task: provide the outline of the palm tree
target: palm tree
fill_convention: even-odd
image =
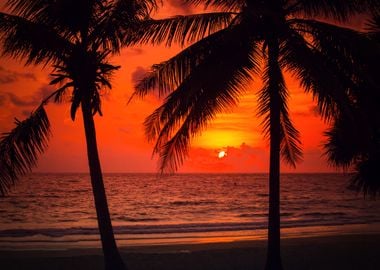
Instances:
[[[338,118],[334,120],[331,127],[326,133],[328,140],[325,146],[327,155],[331,163],[338,167],[342,167],[347,170],[353,167],[354,173],[351,182],[350,187],[363,192],[364,194],[373,196],[380,195],[380,185],[378,167],[380,160],[380,111],[378,107],[380,96],[378,64],[380,60],[380,15],[374,15],[369,23],[368,36],[374,43],[371,48],[365,55],[360,57],[365,64],[360,75],[362,79],[358,84],[357,89],[353,89],[350,94],[350,114],[344,113],[340,114]]]
[[[195,135],[204,129],[217,113],[225,111],[237,104],[239,97],[248,90],[250,81],[261,75],[264,87],[259,91],[258,106],[258,115],[263,119],[262,124],[265,135],[270,141],[269,203],[267,260],[265,270],[282,270],[280,250],[280,154],[287,163],[293,166],[302,158],[298,131],[293,125],[288,112],[288,98],[290,94],[286,86],[284,71],[292,73],[307,93],[311,93],[317,102],[319,111],[325,120],[333,119],[342,111],[348,110],[348,92],[357,83],[352,73],[359,61],[354,53],[358,44],[365,43],[365,38],[355,31],[317,20],[318,16],[343,21],[355,13],[365,11],[368,6],[377,5],[376,1],[372,1],[274,0],[263,1],[255,0],[187,0],[196,5],[203,4],[234,15],[234,18],[228,26],[189,46],[172,58],[152,67],[151,72],[136,85],[136,95],[144,96],[151,91],[157,90],[161,96],[166,96],[163,104],[154,111],[145,121],[147,139],[155,141],[154,153],[159,156],[159,168],[162,173],[172,173],[182,164],[188,153],[190,142]]]
[[[28,119],[16,122],[16,127],[9,133],[4,135],[0,143],[1,156],[0,163],[0,191],[3,196],[17,178],[30,170],[36,163],[38,153],[42,153],[46,147],[50,132],[50,125],[44,107],[52,98],[56,103],[65,100],[65,95],[70,95],[71,107],[71,119],[75,119],[76,113],[80,106],[82,112],[87,148],[87,153],[98,224],[105,261],[105,269],[126,269],[118,249],[115,240],[103,181],[97,146],[94,120],[93,116],[97,114],[102,115],[100,95],[102,88],[111,88],[109,78],[118,67],[110,64],[108,59],[110,55],[118,52],[121,47],[120,35],[129,23],[149,14],[151,8],[156,6],[154,1],[137,1],[130,5],[124,1],[78,1],[68,0],[46,1],[8,0],[7,5],[10,13],[0,13],[0,22],[1,40],[3,47],[3,54],[16,58],[26,59],[26,64],[50,64],[54,66],[53,79],[50,84],[55,85],[60,84],[59,88],[44,100]]]
[[[103,181],[96,140],[95,124],[93,117],[97,114],[102,115],[101,106],[102,89],[111,88],[110,78],[118,66],[110,64],[109,58],[119,52],[123,46],[135,43],[140,39],[149,39],[151,34],[159,43],[160,29],[169,29],[180,36],[193,32],[192,39],[196,40],[228,23],[232,16],[219,13],[159,20],[155,20],[149,17],[150,13],[157,8],[156,0],[57,0],[53,1],[43,0],[7,0],[8,13],[0,12],[0,40],[3,55],[18,59],[25,60],[26,64],[53,66],[51,85],[57,86],[57,89],[42,101],[40,106],[26,120],[20,121],[16,119],[16,127],[10,132],[3,135],[0,142],[0,196],[4,196],[20,177],[31,171],[37,163],[38,156],[47,148],[50,131],[50,124],[44,107],[51,101],[59,103],[69,100],[71,104],[71,119],[75,120],[76,112],[81,108],[84,126],[90,175],[94,198],[106,269],[125,269],[124,263],[119,253],[115,240]],[[191,25],[200,26],[208,31],[194,33]],[[143,33],[140,28],[148,32]]]

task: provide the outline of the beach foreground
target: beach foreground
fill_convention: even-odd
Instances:
[[[184,270],[209,269],[228,270],[263,269],[265,261],[265,241],[258,240],[254,241],[236,241],[223,243],[184,244],[176,245],[142,246],[126,248],[121,248],[121,252],[130,270]],[[283,239],[282,244],[283,261],[285,269],[302,270],[311,269],[320,270],[352,269],[371,270],[380,269],[379,245],[380,241],[380,234],[342,235]],[[68,270],[103,269],[103,261],[100,249],[85,249],[50,250],[20,250],[16,251],[4,250],[0,251],[0,261],[1,269],[13,270],[34,269],[45,270],[43,269]]]

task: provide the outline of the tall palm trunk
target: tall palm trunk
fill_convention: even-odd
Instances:
[[[268,41],[268,63],[270,102],[270,157],[269,190],[269,203],[268,226],[268,240],[266,270],[283,270],[280,249],[280,144],[281,140],[280,115],[281,98],[280,93],[281,92],[280,85],[281,72],[278,61],[279,55],[279,44],[277,39],[274,38]]]
[[[95,126],[89,100],[87,98],[83,98],[82,103],[82,110],[85,132],[87,147],[87,151],[92,187],[94,198],[99,230],[101,238],[103,252],[104,256],[105,268],[107,270],[125,270],[126,268],[118,250],[115,240],[111,220],[104,186],[98,152],[96,138]]]

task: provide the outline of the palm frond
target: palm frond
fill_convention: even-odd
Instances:
[[[12,13],[27,19],[32,22],[47,25],[64,34],[74,35],[83,29],[91,27],[97,19],[101,12],[106,1],[98,1],[94,0],[88,1],[66,0],[57,0],[53,1],[39,0],[35,1],[25,0],[8,0],[7,6],[11,11]]]
[[[363,116],[361,112],[357,111],[356,113],[349,116],[342,114],[336,119],[334,121],[332,125],[324,134],[327,138],[327,141],[324,146],[325,152],[329,162],[331,165],[348,169],[362,153],[369,151],[371,136],[370,126],[368,125],[367,118]]]
[[[351,103],[348,94],[349,90],[355,86],[351,73],[347,73],[348,69],[344,68],[340,69],[336,62],[335,56],[327,55],[320,51],[317,47],[312,44],[307,42],[301,35],[293,31],[288,37],[281,49],[281,65],[294,75],[298,80],[306,92],[311,92],[317,101],[318,109],[323,119],[330,120],[338,116],[340,111],[349,111],[346,105]]]
[[[217,12],[213,13],[198,14],[183,16],[178,16],[166,19],[157,20],[151,19],[142,21],[135,26],[135,28],[129,29],[134,32],[127,35],[124,41],[125,45],[144,44],[156,44],[154,45],[165,43],[168,47],[174,42],[183,46],[187,43],[192,43],[201,39],[229,25],[234,17],[234,14],[221,12]]]
[[[121,0],[116,0],[109,3],[108,8],[110,8],[111,13],[121,22],[123,21],[119,19],[127,19],[128,23],[136,20],[142,20],[147,19],[150,14],[158,10],[159,6],[163,2],[160,0],[133,0],[129,1]]]
[[[7,0],[5,6],[9,9],[10,9],[12,13],[16,14],[23,17],[29,17],[32,15],[37,13],[46,7],[47,4],[49,4],[49,1],[43,0],[37,0],[33,1],[25,0]]]
[[[138,83],[135,87],[135,93],[139,96],[144,96],[150,91],[158,90],[160,96],[164,95],[176,89],[202,61],[209,56],[213,52],[208,48],[216,48],[221,42],[225,35],[229,33],[230,29],[224,29],[213,34],[188,47],[175,56],[168,60],[159,64],[153,66],[150,72],[141,80]]]
[[[379,8],[378,14],[374,14],[371,19],[367,22],[367,31],[369,36],[374,40],[380,43],[380,10]]]
[[[375,197],[380,195],[380,180],[379,182],[380,176],[379,170],[380,158],[380,153],[375,154],[377,155],[367,156],[361,160],[357,161],[355,168],[356,171],[353,176],[351,180],[351,185],[350,187],[355,189],[359,192],[362,192],[365,196],[370,195],[368,196]]]
[[[206,8],[210,7],[214,7],[221,10],[231,12],[235,12],[239,11],[243,8],[247,1],[245,0],[185,0],[186,3],[190,3],[199,6],[197,5],[202,5]]]
[[[302,148],[301,147],[300,134],[293,124],[289,116],[287,109],[283,109],[281,113],[281,121],[280,119],[281,127],[281,143],[280,147],[281,151],[281,155],[286,162],[293,167],[296,167],[296,164],[302,160],[303,158]]]
[[[289,20],[294,28],[301,34],[307,35],[311,36],[313,46],[332,60],[335,59],[335,65],[345,69],[352,73],[356,72],[366,64],[371,55],[376,54],[378,55],[379,46],[369,39],[366,34],[352,29],[314,20],[298,19]],[[370,51],[374,53],[371,54],[367,53]]]
[[[192,138],[206,127],[207,123],[214,118],[217,113],[224,112],[237,103],[238,99],[251,79],[252,74],[259,68],[259,54],[257,50],[257,44],[249,40],[241,40],[246,35],[242,35],[241,29],[237,27],[226,33],[219,42],[212,43],[213,46],[208,47],[209,53],[196,65],[192,66],[191,73],[181,81],[177,89],[168,96],[163,105],[150,116],[145,123],[147,136],[151,139],[156,139],[154,153],[158,153],[160,161],[159,166],[161,172],[174,172],[183,161],[188,152],[189,144]],[[230,54],[231,50],[237,53]],[[173,70],[171,74],[177,74]]]
[[[139,23],[148,19],[153,11],[157,10],[158,5],[156,0],[135,0],[133,1],[117,0],[108,3],[104,8],[104,10],[99,17],[97,22],[91,27],[93,28],[88,38],[93,41],[93,49],[100,47],[107,50],[111,50],[115,53],[119,52],[123,44],[123,39],[130,39],[132,35],[134,35],[136,31],[136,27]]]
[[[265,137],[269,139],[270,138],[271,116],[271,110],[276,109],[272,106],[279,106],[280,114],[280,139],[281,137],[280,149],[283,160],[295,168],[297,162],[302,161],[302,151],[300,146],[301,144],[299,137],[300,137],[299,131],[294,126],[289,116],[288,107],[288,91],[286,87],[285,82],[280,65],[273,66],[268,62],[263,74],[263,88],[259,91],[258,110],[258,116],[263,117],[262,125],[264,130]],[[276,93],[272,92],[277,89]],[[273,97],[274,94],[277,97]],[[275,89],[271,88],[275,87]]]
[[[45,25],[37,24],[20,17],[3,13],[0,13],[0,40],[2,44],[2,53],[11,57],[21,59],[26,59],[26,64],[34,64],[54,62],[65,56],[72,48],[72,44],[50,28]]]
[[[32,167],[36,165],[39,154],[43,153],[46,149],[48,140],[50,136],[50,126],[48,118],[43,106],[41,105],[38,109],[31,114],[29,118],[23,121],[16,120],[16,127],[11,132],[3,134],[0,143],[0,196],[4,196],[18,179],[22,176],[31,171]]]
[[[334,0],[300,0],[296,2],[296,6],[295,8],[297,15],[305,15],[309,17],[318,17],[322,16],[328,18],[332,18],[337,20],[344,21],[348,20],[352,15],[357,14],[363,13],[369,10],[377,5],[376,1],[370,0]]]

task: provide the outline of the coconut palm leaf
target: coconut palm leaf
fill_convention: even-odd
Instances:
[[[103,48],[112,48],[113,52],[118,52],[124,44],[123,39],[131,39],[131,36],[134,36],[138,27],[137,25],[143,21],[148,19],[147,16],[152,10],[156,10],[158,7],[156,0],[148,0],[140,1],[142,0],[133,1],[118,0],[106,3],[105,2],[104,10],[96,23],[94,23],[93,29],[89,35],[89,39],[94,41],[95,46],[103,46]]]
[[[30,171],[36,164],[38,155],[44,152],[47,147],[48,140],[50,136],[50,124],[46,113],[42,104],[40,107],[31,114],[29,118],[23,121],[15,120],[16,127],[11,132],[3,134],[0,141],[0,195],[3,197],[19,177]]]
[[[29,21],[21,17],[16,16],[3,13],[0,13],[0,40],[3,44],[2,51],[3,55],[8,55],[8,56],[20,59],[26,59],[26,64],[34,64],[54,62],[65,56],[73,46],[70,42],[59,35],[54,31],[46,26]]]
[[[170,18],[158,20],[151,19],[143,21],[135,25],[139,29],[131,29],[134,33],[133,35],[129,35],[125,40],[125,44],[129,45],[138,44],[158,44],[165,43],[166,46],[171,46],[172,42],[177,43],[183,46],[187,43],[192,43],[201,39],[227,26],[233,19],[235,15],[231,13],[219,12],[215,12],[213,13],[196,14],[185,16],[177,16]]]
[[[368,51],[376,52],[377,50],[376,45],[368,38],[366,34],[350,29],[314,20],[305,20],[307,19],[299,20],[295,19],[290,21],[296,30],[301,33],[306,33],[312,36],[312,42],[313,46],[330,58],[335,61],[335,64],[343,70],[347,70],[350,72],[357,72],[364,67],[363,65],[369,57]]]
[[[204,8],[213,7],[229,12],[232,11],[239,11],[243,8],[247,1],[243,0],[185,0],[186,3],[188,3],[196,5],[202,5],[206,7]]]
[[[335,120],[331,128],[325,132],[325,136],[329,139],[325,145],[326,154],[330,163],[335,166],[339,166],[348,169],[353,163],[356,157],[360,155],[363,151],[363,149],[368,149],[370,142],[371,132],[367,123],[368,120],[362,114],[360,111],[354,114],[355,119],[342,114],[339,118]]]
[[[282,48],[282,55],[281,59],[282,65],[286,67],[289,71],[295,75],[306,92],[311,92],[317,101],[318,108],[323,118],[328,120],[338,116],[340,111],[345,110],[350,110],[344,105],[349,104],[349,99],[347,95],[347,90],[353,86],[352,79],[345,73],[339,70],[332,59],[328,57],[317,48],[308,42],[300,35],[294,31],[288,37]]]
[[[274,105],[272,95],[275,94],[277,102],[280,107],[280,122],[281,142],[280,147],[281,155],[285,162],[294,167],[296,166],[296,163],[302,160],[302,151],[300,146],[299,131],[294,126],[289,116],[287,101],[289,95],[279,63],[275,66],[271,66],[268,62],[263,74],[263,88],[259,91],[258,110],[258,116],[263,118],[262,126],[266,138],[270,140],[270,132],[271,120],[270,113]],[[276,85],[277,90],[276,93],[272,93],[273,85]]]
[[[243,37],[241,28],[237,27],[224,35],[222,42],[216,38],[212,40],[214,47],[209,47],[209,54],[197,64],[192,66],[191,75],[182,78],[183,80],[179,82],[179,87],[167,97],[163,105],[150,116],[145,123],[147,136],[152,139],[156,139],[156,145],[153,152],[160,155],[160,172],[172,172],[176,170],[187,154],[190,141],[197,133],[204,129],[209,121],[214,118],[217,113],[224,112],[237,103],[239,97],[244,90],[254,71],[258,69],[259,64],[257,44],[253,42],[240,43],[238,37]],[[230,50],[240,52],[230,57],[226,56]],[[173,74],[182,72],[172,70]]]
[[[368,21],[367,26],[367,30],[368,34],[372,40],[375,40],[380,41],[380,11],[379,9],[378,14],[376,14]]]
[[[91,1],[61,0],[49,1],[39,0],[35,1],[21,0],[10,0],[6,3],[12,13],[19,16],[27,19],[33,22],[51,26],[63,33],[72,35],[94,24],[102,8],[106,1],[89,0]]]
[[[294,10],[294,13],[298,15],[312,17],[318,17],[322,16],[328,18],[332,18],[343,21],[347,20],[352,15],[365,12],[369,6],[374,7],[379,6],[379,2],[378,4],[377,1],[369,0],[330,0],[299,0],[295,1],[289,1]]]
[[[186,79],[193,69],[197,67],[202,61],[213,52],[207,48],[214,48],[218,46],[226,33],[228,35],[229,30],[225,29],[211,35],[190,46],[172,58],[159,64],[153,66],[151,71],[140,81],[139,81],[135,87],[135,94],[142,97],[146,95],[150,91],[158,90],[159,95],[162,96],[173,91]]]
[[[380,195],[380,183],[379,179],[380,175],[379,172],[380,154],[378,151],[377,153],[367,157],[364,159],[356,162],[355,170],[356,172],[353,177],[351,183],[351,187],[355,189],[359,192],[363,192],[364,196],[370,195],[368,196],[375,197]]]

